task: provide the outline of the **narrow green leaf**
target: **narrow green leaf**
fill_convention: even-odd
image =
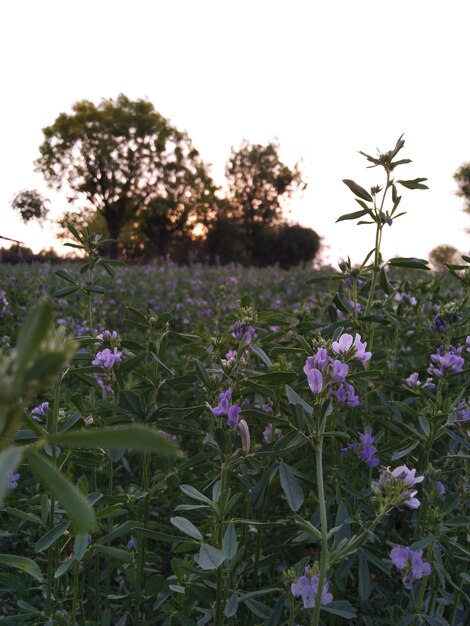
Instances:
[[[226,605],[224,611],[224,615],[228,618],[233,617],[237,613],[239,601],[238,603],[238,597],[236,593],[233,593],[229,598],[226,603]]]
[[[335,615],[349,619],[356,618],[357,616],[353,608],[349,602],[345,601],[334,601],[326,605],[322,605],[322,610]]]
[[[428,262],[427,260],[411,257],[406,258],[395,258],[388,261],[389,266],[408,268],[413,269],[418,269],[429,270]]]
[[[415,178],[417,179],[409,180],[401,180],[395,181],[408,189],[414,190],[415,189],[423,189],[425,190],[430,188],[426,185],[422,184],[423,182],[427,180],[427,178]]]
[[[419,445],[420,443],[419,441],[415,441],[410,445],[405,448],[400,450],[393,453],[391,459],[393,461],[397,460],[405,456]]]
[[[64,269],[60,269],[55,272],[55,274],[68,282],[73,284],[75,285],[76,284],[76,280],[75,279],[68,271]]]
[[[238,547],[238,542],[234,525],[233,523],[229,523],[227,527],[223,537],[222,550],[224,555],[227,560],[231,560],[235,555],[237,551]]]
[[[16,346],[17,354],[17,366],[19,370],[23,367],[26,362],[33,358],[39,346],[46,336],[49,329],[52,323],[53,317],[52,305],[48,302],[43,302],[38,306],[28,315],[19,332]]]
[[[212,500],[190,485],[185,484],[180,487],[184,494],[193,499],[202,502],[206,504],[213,505]]]
[[[337,223],[341,221],[351,220],[358,219],[364,216],[365,215],[370,214],[370,210],[368,208],[367,210],[363,209],[365,210],[356,211],[351,213],[345,214],[344,214],[337,219],[336,222]]]
[[[343,183],[346,184],[353,193],[360,198],[368,202],[373,202],[372,196],[363,188],[352,180],[347,179],[343,179]]]
[[[88,540],[89,538],[88,533],[79,533],[76,537],[74,543],[74,556],[77,561],[81,561],[83,558],[88,548],[89,544]]]
[[[279,465],[279,473],[281,485],[287,500],[289,507],[295,512],[300,508],[304,501],[304,495],[301,487],[295,476],[295,471],[293,468],[281,461]]]
[[[55,498],[59,500],[66,511],[73,525],[78,532],[88,532],[94,527],[95,521],[93,510],[84,495],[55,467],[39,452],[32,448],[30,448],[24,453],[33,471],[45,488],[51,491]]]
[[[26,573],[41,583],[43,580],[42,573],[37,563],[30,559],[23,557],[14,555],[4,554],[0,554],[0,564],[17,569]]]
[[[170,519],[171,524],[177,528],[182,532],[187,535],[199,541],[203,541],[203,537],[201,533],[193,523],[189,520],[183,517],[176,516],[171,518]]]
[[[69,527],[70,522],[66,520],[60,523],[55,527],[51,529],[42,536],[37,542],[35,546],[35,552],[41,552],[46,550],[57,541],[57,539],[63,535]]]
[[[55,579],[59,578],[71,569],[71,568],[77,561],[73,558],[69,558],[66,560],[57,567],[54,573],[54,577]]]
[[[178,456],[178,448],[175,443],[164,438],[157,430],[144,426],[137,425],[133,426],[108,427],[85,429],[74,431],[69,431],[52,435],[48,439],[49,443],[70,448],[92,449],[100,447],[107,448],[121,448],[158,454],[159,456],[174,457]]]
[[[214,547],[208,544],[203,544],[200,549],[199,553],[194,557],[196,562],[202,569],[207,570],[213,570],[218,568],[225,560],[225,556],[221,551]]]
[[[55,291],[54,292],[54,297],[59,298],[65,297],[74,293],[79,290],[79,287],[73,286],[71,287],[67,287],[59,289]]]
[[[132,563],[134,559],[134,556],[132,552],[121,548],[117,548],[113,547],[94,544],[93,547],[94,552],[106,558],[114,559],[121,562],[128,563]]]

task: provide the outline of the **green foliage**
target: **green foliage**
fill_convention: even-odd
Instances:
[[[33,219],[43,222],[47,217],[49,210],[46,205],[47,201],[38,191],[33,189],[34,190],[23,190],[16,194],[11,203],[12,208],[19,213],[24,223],[27,223]]]

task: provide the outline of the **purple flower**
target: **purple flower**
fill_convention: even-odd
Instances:
[[[363,434],[359,433],[359,441],[351,443],[345,448],[341,449],[341,456],[346,456],[350,454],[355,454],[359,460],[364,462],[371,468],[375,467],[380,463],[380,459],[374,456],[378,449],[374,445],[374,438],[368,433]]]
[[[314,368],[308,371],[307,377],[308,383],[311,390],[314,395],[318,394],[322,391],[323,385],[323,377],[321,371],[318,369]]]
[[[403,574],[402,581],[406,589],[411,590],[415,580],[419,580],[424,576],[430,576],[432,569],[430,563],[423,561],[422,556],[424,550],[415,551],[407,547],[398,547],[391,549],[390,555],[393,565]]]
[[[458,373],[463,370],[464,360],[460,355],[461,349],[449,345],[449,349],[446,353],[441,345],[436,353],[431,355],[431,364],[426,371],[432,376],[439,377],[443,377],[448,373]]]
[[[359,406],[359,396],[355,392],[353,385],[343,382],[340,386],[335,389],[331,389],[330,391],[340,405],[346,405],[352,408]]]
[[[269,443],[273,440],[273,425],[274,424],[271,423],[267,424],[263,432],[263,437],[266,442]],[[274,439],[278,439],[282,436],[282,432],[280,428],[275,428],[274,431]]]
[[[392,476],[397,480],[402,480],[408,486],[412,486],[423,481],[425,476],[420,476],[416,477],[416,469],[409,470],[405,464],[396,468],[392,472]]]
[[[49,407],[49,403],[46,401],[37,406],[31,410],[32,419],[38,422],[38,423],[42,423],[42,420],[37,416],[41,415],[45,417],[47,414]]]
[[[417,372],[413,372],[405,381],[406,385],[411,388],[414,389],[418,388],[421,384],[419,380],[419,375]]]
[[[291,592],[294,597],[302,597],[303,608],[314,608],[318,587],[319,577],[314,575],[309,575],[309,567],[305,571],[307,575],[300,576],[295,582],[291,584]],[[327,580],[324,584],[321,595],[321,604],[326,605],[332,602],[333,598],[332,594],[329,591],[329,584]]]
[[[445,485],[440,481],[436,481],[435,485],[438,495],[444,495],[444,494],[446,491]]]
[[[111,331],[107,330],[104,330],[104,331],[96,336],[96,338],[102,341],[116,341],[118,337],[118,335],[116,331],[115,330]]]
[[[126,547],[128,550],[132,550],[136,547],[137,543],[134,537],[131,537],[128,542],[127,541]]]
[[[443,333],[447,330],[447,326],[444,319],[441,315],[437,314],[433,319],[432,323],[429,326],[430,330],[439,332]]]
[[[20,473],[16,473],[14,474],[11,472],[9,472],[7,487],[9,489],[14,489],[16,488],[18,484],[18,480],[20,479],[21,475]]]
[[[233,349],[231,349],[226,353],[225,358],[228,362],[234,361],[235,360],[237,355],[237,351]]]
[[[372,356],[371,352],[366,352],[367,342],[361,342],[361,335],[356,334],[354,340],[353,339],[352,335],[346,333],[339,336],[338,341],[332,342],[332,348],[335,353],[340,354],[345,354],[353,348],[355,348],[354,358],[362,362],[368,361]]]
[[[232,395],[232,389],[228,388],[227,390],[219,395],[219,404],[215,407],[212,408],[213,414],[217,416],[228,415],[229,402]]]
[[[244,339],[244,343],[247,345],[250,345],[255,332],[255,328],[250,325],[243,324],[239,322],[235,322],[232,327],[232,336],[239,340]]]
[[[349,369],[348,365],[338,360],[334,360],[332,363],[332,382],[340,382],[344,381],[348,373]]]
[[[236,428],[239,424],[240,418],[239,416],[241,411],[241,407],[237,405],[231,405],[228,409],[228,413],[227,426]]]
[[[101,367],[105,369],[111,369],[115,365],[121,361],[122,352],[118,351],[115,346],[112,351],[108,348],[104,349],[104,350],[97,353],[95,358],[92,362],[93,365]]]

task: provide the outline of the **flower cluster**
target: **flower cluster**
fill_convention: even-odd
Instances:
[[[384,468],[381,472],[380,478],[372,484],[372,490],[375,495],[375,500],[383,502],[385,507],[390,506],[400,506],[404,505],[412,509],[417,509],[420,505],[420,501],[416,497],[417,491],[413,487],[424,480],[424,476],[416,476],[416,469],[409,470],[405,464],[396,468],[392,471],[388,468]]]
[[[96,336],[97,339],[101,341],[117,341],[118,337],[118,335],[116,331],[115,330],[111,331],[107,330],[104,330],[104,331]]]
[[[251,344],[253,337],[255,333],[255,329],[253,326],[249,325],[239,322],[235,322],[232,326],[232,336],[238,340],[244,339],[244,343],[247,345]]]
[[[353,386],[345,380],[349,371],[349,365],[341,360],[331,357],[326,348],[318,348],[315,355],[307,358],[304,368],[304,372],[307,376],[309,387],[314,395],[320,394],[323,390],[327,389],[329,393],[340,404],[355,408],[359,403],[359,398]],[[354,338],[348,334],[344,334],[332,343],[332,349],[335,354],[342,356],[347,360],[356,360],[360,362],[367,362],[371,357],[371,353],[366,351],[367,343],[361,341],[361,337],[358,333]]]
[[[397,292],[394,296],[394,301],[399,304],[402,303],[407,303],[411,306],[416,306],[417,302],[416,298],[413,296],[409,294],[400,292]]]
[[[230,404],[232,393],[232,389],[230,388],[224,392],[219,395],[219,404],[211,409],[214,415],[219,416],[227,416],[227,426],[236,428],[239,425],[241,408],[239,405]]]
[[[460,355],[462,348],[455,348],[454,346],[450,345],[448,350],[445,350],[444,346],[441,345],[438,349],[436,353],[431,355],[431,363],[427,370],[430,375],[440,378],[444,377],[447,373],[458,373],[463,370],[464,360]]]
[[[347,456],[351,454],[355,454],[359,460],[364,462],[371,468],[375,467],[380,464],[380,459],[374,456],[378,449],[373,445],[375,440],[369,433],[358,433],[360,440],[349,444],[346,447],[341,449],[341,456]]]
[[[429,563],[422,560],[423,550],[415,551],[408,547],[396,547],[391,550],[390,555],[394,566],[402,572],[402,579],[405,589],[412,590],[413,582],[431,574],[431,566]]]
[[[420,383],[418,372],[413,372],[405,381],[405,385],[411,389],[416,390],[421,387],[424,389],[434,389],[436,385],[432,382],[432,378],[428,377],[424,383]]]
[[[291,592],[294,597],[302,597],[303,608],[314,608],[318,587],[319,578],[315,575],[311,574],[310,570],[307,566],[305,569],[305,575],[299,577],[291,586]],[[329,591],[329,584],[327,580],[324,584],[321,595],[321,604],[326,605],[332,602],[333,598],[332,594]]]
[[[21,475],[20,473],[16,473],[14,474],[11,472],[9,472],[8,479],[7,488],[10,489],[14,489],[16,488],[18,484],[18,480],[20,479]]]
[[[46,401],[37,406],[31,410],[31,413],[32,419],[39,423],[42,423],[42,419],[38,416],[42,416],[46,418],[49,407],[49,403]]]
[[[92,362],[93,365],[106,369],[110,369],[121,361],[122,353],[115,346],[112,350],[106,347],[104,350],[97,352],[95,358]]]

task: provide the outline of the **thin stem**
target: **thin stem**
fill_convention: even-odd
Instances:
[[[318,442],[315,448],[316,468],[318,492],[318,498],[320,513],[320,530],[321,534],[320,549],[320,567],[318,579],[318,584],[314,607],[311,620],[311,626],[318,626],[321,608],[321,603],[323,588],[325,583],[329,557],[328,550],[328,542],[327,538],[328,532],[326,505],[324,488],[322,456],[323,448],[323,431],[318,438]]]

